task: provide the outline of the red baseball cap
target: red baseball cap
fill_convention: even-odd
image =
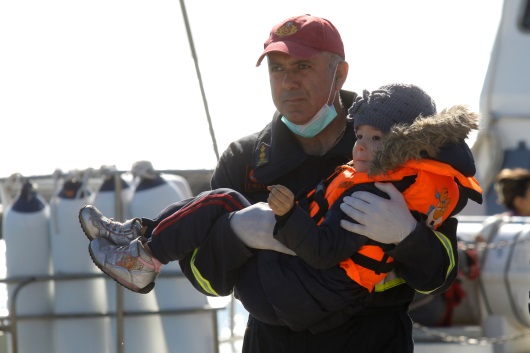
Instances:
[[[259,66],[267,53],[272,52],[282,52],[303,59],[309,59],[322,52],[328,52],[335,53],[345,58],[343,42],[338,31],[330,21],[319,17],[308,15],[303,15],[290,18],[281,22],[273,27],[268,38],[264,44],[264,50],[257,62],[256,66]]]

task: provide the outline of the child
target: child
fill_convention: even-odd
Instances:
[[[263,304],[268,307],[270,317],[276,317],[295,330],[307,329],[318,331],[318,322],[325,320],[339,321],[359,308],[370,298],[369,294],[393,267],[391,259],[381,250],[389,245],[373,243],[366,237],[350,233],[340,227],[340,220],[346,217],[339,208],[341,198],[360,188],[383,194],[372,186],[374,181],[392,181],[402,192],[420,221],[431,215],[429,222],[433,228],[446,218],[459,212],[470,198],[480,202],[480,189],[467,170],[474,170],[474,166],[462,164],[465,175],[445,163],[431,159],[418,159],[430,156],[455,163],[470,160],[459,157],[458,143],[463,143],[470,130],[477,127],[477,114],[469,113],[464,107],[457,107],[428,118],[417,117],[435,115],[435,107],[430,97],[417,86],[395,84],[382,87],[371,94],[365,91],[349,111],[354,123],[358,139],[353,149],[353,160],[349,165],[339,168],[335,174],[295,204],[293,195],[284,187],[272,185],[268,202],[278,219],[276,225],[271,211],[261,204],[251,206],[238,192],[226,189],[213,190],[169,206],[153,221],[137,218],[121,224],[107,219],[91,206],[85,206],[80,212],[80,221],[85,233],[91,241],[89,249],[94,262],[101,270],[129,289],[143,293],[150,291],[163,263],[181,259],[194,251],[213,224],[229,212],[231,229],[250,247],[273,249],[288,253],[292,251],[317,270],[300,278],[300,272],[295,271],[296,261],[286,263],[273,286],[264,289]],[[287,295],[282,291],[282,283],[300,281],[298,289]],[[283,247],[270,238],[274,225],[276,238],[288,247]],[[430,212],[428,208],[431,204],[441,212]],[[429,182],[432,176],[438,177],[437,184]],[[431,201],[438,196],[437,206]],[[414,141],[404,145],[402,140]],[[261,271],[273,271],[267,267]],[[310,295],[305,287],[311,287]]]
[[[291,249],[309,265],[319,268],[326,268],[336,263],[340,249],[336,242],[342,237],[336,235],[343,215],[340,211],[334,211],[339,217],[333,217],[333,205],[337,199],[354,192],[348,188],[375,181],[393,181],[403,194],[411,211],[425,215],[428,226],[435,229],[446,219],[459,213],[470,199],[482,203],[481,190],[476,180],[465,176],[449,165],[432,159],[419,159],[426,154],[430,156],[436,156],[440,147],[464,138],[463,132],[476,126],[477,116],[466,111],[465,107],[457,106],[431,117],[420,117],[413,121],[384,119],[386,113],[377,110],[375,100],[384,99],[377,90],[355,103],[349,113],[353,117],[357,140],[352,151],[353,159],[349,164],[341,167],[328,179],[318,197],[318,191],[308,194],[310,200],[309,213],[303,210],[299,202],[295,204],[293,194],[284,186],[274,186],[268,201],[278,220],[274,237]],[[392,261],[385,254],[380,244],[366,245],[341,264],[350,277],[370,291],[385,277],[387,273],[377,273],[359,264],[371,261],[363,255],[382,262],[380,269]],[[329,207],[332,211],[324,217]],[[451,162],[455,165],[459,162],[455,159]],[[395,92],[392,99],[398,99]],[[274,194],[276,200],[270,200]],[[365,112],[373,107],[373,111]]]

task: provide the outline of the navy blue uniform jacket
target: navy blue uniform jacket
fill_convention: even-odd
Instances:
[[[325,278],[318,272],[326,270],[326,277],[352,282],[337,265],[327,269],[313,269],[299,258],[271,251],[247,249],[235,235],[210,235],[193,257],[193,265],[207,285],[187,276],[195,287],[206,295],[229,295],[233,290],[250,314],[250,321],[267,326],[285,326],[287,321],[291,323],[286,330],[320,333],[316,339],[325,343],[330,352],[335,350],[329,345],[332,340],[337,347],[347,347],[350,341],[361,340],[373,335],[373,324],[366,321],[375,314],[384,321],[387,314],[392,315],[397,312],[400,318],[387,320],[388,330],[382,329],[386,323],[377,322],[382,325],[378,338],[369,343],[375,353],[377,342],[393,342],[390,336],[403,335],[405,339],[395,343],[400,344],[403,352],[412,351],[411,322],[403,319],[416,290],[436,294],[442,292],[451,285],[457,274],[457,257],[448,258],[447,247],[456,255],[456,219],[450,218],[438,230],[448,242],[444,244],[422,221],[408,237],[388,253],[394,260],[401,283],[381,292],[376,293],[360,307],[348,299],[349,292],[329,296],[332,291],[325,287],[327,283],[321,282],[323,290],[317,286],[302,289],[314,293],[315,301],[311,303],[297,302],[297,292],[301,288],[291,288],[289,277],[282,275],[295,273],[303,279],[306,275],[309,282],[317,283]],[[351,153],[355,138],[352,124],[348,124],[344,137],[326,154],[319,157],[306,155],[290,132],[280,120],[279,114],[275,113],[272,122],[261,131],[234,142],[223,153],[211,181],[212,189],[224,187],[238,190],[252,203],[265,202],[268,195],[267,185],[283,184],[296,194],[311,190],[322,180],[332,174],[336,167],[351,160]],[[341,98],[345,106],[350,106],[356,94],[341,90]],[[280,301],[283,308],[287,302],[293,305],[293,311],[286,313],[275,310],[275,301]],[[281,336],[275,337],[277,330],[271,328],[267,338],[273,346],[275,339],[281,340]],[[180,262],[185,274],[190,265],[190,257]],[[319,301],[326,301],[326,312],[316,310]],[[471,153],[466,144],[458,147],[468,154],[472,161]],[[252,341],[244,350],[254,352]],[[296,271],[282,271],[289,266]],[[316,341],[309,343],[315,345],[315,351],[319,349]],[[396,328],[396,319],[402,327]],[[473,176],[473,171],[464,174]],[[463,161],[462,165],[467,165],[469,161]],[[383,336],[388,332],[388,340]]]

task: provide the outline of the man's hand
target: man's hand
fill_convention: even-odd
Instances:
[[[396,244],[400,242],[404,239],[415,229],[417,222],[410,212],[402,194],[390,183],[384,183],[376,182],[375,186],[382,191],[388,194],[390,198],[389,200],[380,197],[371,193],[364,191],[355,192],[350,196],[345,197],[340,207],[345,214],[360,224],[356,224],[346,220],[341,220],[341,226],[346,230],[360,234],[379,242],[389,244]]]
[[[267,201],[270,207],[275,215],[282,216],[289,212],[294,205],[294,195],[287,187],[280,185],[273,185],[266,188],[270,191]]]
[[[273,213],[266,203],[261,202],[247,207],[234,213],[230,220],[231,228],[238,237],[248,248],[272,250],[292,255],[296,254],[273,237],[273,231],[276,221]]]

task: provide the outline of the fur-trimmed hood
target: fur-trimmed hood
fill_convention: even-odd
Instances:
[[[393,127],[390,132],[383,137],[381,149],[376,154],[370,165],[370,174],[384,174],[388,171],[395,169],[409,160],[415,160],[423,158],[430,158],[447,163],[467,176],[472,176],[475,172],[474,160],[465,141],[471,131],[478,129],[480,116],[476,113],[472,112],[464,105],[456,105],[431,116],[417,118],[410,126],[398,125]]]

